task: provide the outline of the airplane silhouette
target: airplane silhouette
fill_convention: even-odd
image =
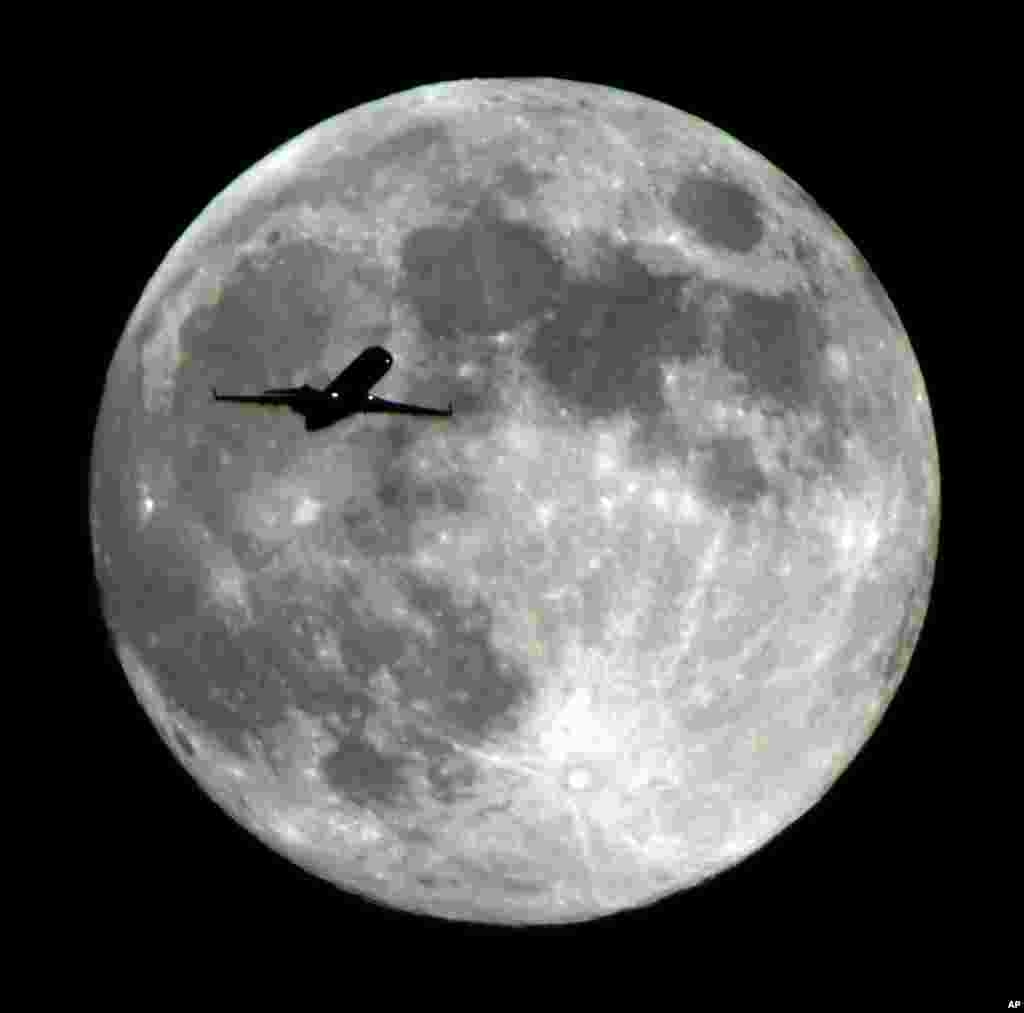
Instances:
[[[393,356],[384,347],[374,346],[362,351],[322,392],[306,384],[296,388],[267,389],[262,395],[221,395],[212,387],[214,401],[257,404],[287,407],[303,417],[306,431],[312,432],[325,429],[354,414],[374,412],[441,417],[452,417],[453,409],[451,401],[446,411],[388,401],[369,393],[370,389],[380,381],[393,364]]]

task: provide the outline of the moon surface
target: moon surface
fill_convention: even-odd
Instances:
[[[140,701],[200,786],[271,847],[343,889],[403,910],[470,922],[578,922],[653,903],[740,863],[816,803],[871,735],[905,672],[928,605],[939,524],[938,456],[924,381],[894,306],[854,245],[798,185],[759,155],[712,125],[640,95],[569,81],[466,80],[422,87],[344,112],[283,145],[218,195],[173,247],[143,293],[112,359],[93,444],[92,523],[97,574],[111,636]],[[450,421],[361,415],[314,435],[291,413],[210,402],[211,385],[237,391],[325,383],[367,345],[391,350],[396,364],[374,392],[396,400],[456,407]]]

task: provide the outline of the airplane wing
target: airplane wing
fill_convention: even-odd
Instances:
[[[324,390],[329,394],[353,395],[360,396],[368,393],[373,386],[386,374],[393,364],[393,358],[387,350],[379,346],[373,346],[360,353]]]
[[[369,395],[365,403],[356,410],[362,412],[393,413],[424,416],[449,417],[453,416],[453,407],[451,402],[446,410],[434,409],[395,402]]]
[[[222,395],[214,392],[214,399],[221,402],[258,404],[272,406],[291,406],[297,401],[296,394],[276,393],[270,393],[258,395]]]

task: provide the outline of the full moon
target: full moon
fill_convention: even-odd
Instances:
[[[932,588],[940,509],[938,454],[924,380],[900,318],[872,270],[838,226],[789,176],[716,126],[638,94],[564,80],[468,80],[425,86],[358,107],[315,126],[272,153],[218,194],[172,248],[142,294],[111,360],[93,441],[91,515],[96,572],[111,640],[142,705],[197,785],[272,849],[343,890],[389,907],[445,919],[492,923],[579,922],[650,904],[702,882],[750,856],[820,800],[872,734],[907,669]],[[455,409],[452,419],[365,414],[310,434],[290,411],[212,401],[211,387],[239,393],[328,382],[365,348],[385,346],[395,363],[373,392],[387,399]]]

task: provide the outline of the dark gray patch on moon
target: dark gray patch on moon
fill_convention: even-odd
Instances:
[[[497,175],[497,186],[500,191],[514,198],[530,198],[538,191],[538,174],[527,169],[519,162],[513,161],[502,166]]]
[[[841,477],[848,461],[848,455],[843,442],[849,434],[850,427],[848,421],[843,417],[841,408],[837,402],[830,398],[827,391],[821,406],[825,424],[806,439],[804,449],[809,459],[826,475],[834,477]],[[817,473],[806,477],[818,478]]]
[[[399,680],[411,697],[421,696],[432,701],[444,726],[453,730],[465,741],[480,741],[503,724],[503,719],[532,693],[532,683],[528,673],[492,647],[490,634],[493,623],[491,609],[479,600],[473,607],[460,609],[455,605],[450,587],[431,584],[410,576],[405,580],[404,589],[412,607],[434,624],[436,631],[431,640],[419,639],[420,659],[399,665]]]
[[[322,281],[328,269],[336,266],[340,257],[317,243],[307,240],[275,246],[272,252],[244,257],[236,267],[216,304],[197,307],[182,327],[181,336],[184,363],[179,370],[175,391],[176,409],[181,410],[201,390],[205,398],[211,384],[240,385],[258,389],[281,384],[294,372],[318,360],[330,341],[329,332],[333,316],[332,294],[323,290]]]
[[[201,609],[203,594],[200,584],[199,563],[195,551],[188,546],[177,530],[154,523],[143,531],[130,550],[123,537],[112,540],[105,546],[118,580],[105,590],[105,611],[112,626],[130,642],[142,642],[155,626],[196,615]]]
[[[371,147],[364,157],[367,163],[392,170],[396,167],[415,170],[428,154],[447,163],[454,162],[455,155],[450,133],[446,125],[440,122],[430,122],[417,124],[382,140]]]
[[[583,424],[628,410],[642,426],[661,416],[664,408],[660,362],[674,356],[689,361],[704,347],[697,325],[698,310],[682,298],[692,279],[688,276],[656,275],[636,258],[632,247],[606,242],[598,260],[596,278],[565,278],[561,296],[549,318],[542,321],[534,341],[525,351],[524,358],[564,404],[572,408]]]
[[[428,761],[427,774],[432,797],[442,805],[452,805],[473,794],[478,775],[476,767],[469,763],[452,766],[453,751],[446,747],[450,744],[445,740],[435,737],[431,742],[431,746],[424,751]]]
[[[485,199],[465,221],[456,227],[433,225],[412,230],[403,240],[401,252],[402,272],[396,295],[410,302],[427,334],[442,341],[454,335],[488,335],[512,329],[544,310],[557,295],[561,286],[561,267],[543,240],[540,230],[526,223],[504,221],[493,203]]]
[[[670,202],[670,210],[680,222],[695,229],[702,240],[709,245],[737,253],[748,253],[756,247],[763,237],[764,228],[759,212],[760,204],[754,195],[740,185],[730,181],[703,176],[692,175],[685,178],[678,186]]]
[[[387,471],[380,480],[377,491],[377,500],[387,508],[400,511],[408,524],[412,523],[426,511],[433,509],[456,515],[465,513],[469,510],[470,480],[462,475],[459,480],[428,481],[414,474],[408,468],[396,467]]]
[[[712,441],[704,470],[704,491],[713,502],[728,506],[750,506],[769,491],[769,483],[758,463],[751,440],[745,437],[718,437]]]
[[[342,738],[336,750],[321,761],[320,770],[329,786],[356,804],[373,809],[383,806],[397,806],[406,801],[409,791],[405,773],[410,759],[402,752],[384,753],[362,735],[366,725],[363,720],[360,735],[349,734]]]
[[[284,719],[291,695],[287,673],[292,668],[285,649],[276,639],[278,621],[270,619],[265,626],[236,636],[226,629],[218,616],[202,608],[170,618],[160,589],[154,589],[149,606],[151,617],[144,634],[133,639],[142,660],[152,674],[163,699],[186,714],[203,732],[240,757],[248,757],[247,737],[256,737]],[[147,643],[144,635],[153,632],[160,638],[155,644]]]
[[[787,410],[800,411],[813,407],[822,387],[822,352],[828,341],[826,329],[813,309],[794,292],[771,295],[736,289],[730,293],[729,309],[722,320],[721,354],[728,368],[748,379],[752,396],[772,398]]]
[[[361,553],[373,557],[388,555],[405,555],[412,549],[412,535],[409,523],[411,512],[409,504],[393,500],[372,506],[358,501],[345,507],[341,521],[343,525],[346,540]]]

